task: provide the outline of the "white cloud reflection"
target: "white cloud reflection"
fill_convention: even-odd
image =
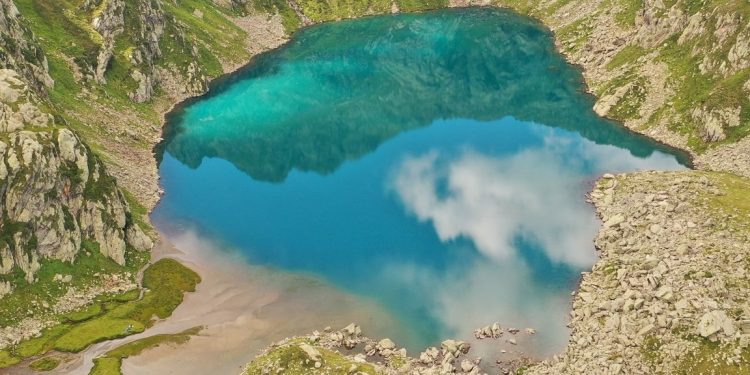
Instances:
[[[423,222],[431,222],[441,241],[450,241],[461,237],[469,239],[482,254],[496,260],[504,260],[516,254],[516,240],[520,238],[539,245],[551,262],[562,263],[578,268],[589,267],[595,260],[592,243],[599,225],[592,207],[585,202],[586,182],[601,173],[639,170],[647,168],[670,169],[681,168],[672,156],[656,152],[647,158],[635,158],[628,151],[611,146],[598,145],[586,140],[540,131],[544,141],[542,147],[526,149],[510,156],[492,156],[468,149],[451,158],[434,151],[420,155],[406,157],[397,169],[392,182],[392,187],[410,213]]]
[[[545,276],[534,272],[519,251],[517,238],[537,244],[551,262],[570,267],[573,271],[589,268],[596,260],[593,241],[599,226],[593,208],[585,202],[585,194],[592,179],[605,172],[620,172],[647,169],[682,169],[672,156],[656,152],[647,158],[635,158],[629,151],[541,129],[542,146],[527,149],[511,155],[493,156],[467,148],[455,155],[433,151],[405,158],[395,170],[390,186],[403,203],[406,210],[420,221],[431,223],[440,241],[450,241],[460,238],[468,239],[485,258],[477,260],[461,273],[439,274],[419,264],[395,264],[384,271],[386,277],[419,286],[433,302],[435,316],[447,329],[460,337],[469,337],[473,329],[496,321],[520,327],[530,326],[538,329],[540,333],[533,347],[536,354],[549,355],[564,346],[568,336],[566,325],[570,299],[567,288],[550,288],[549,283],[538,279]]]
[[[502,260],[514,255],[516,251],[514,243],[519,236],[539,244],[550,260],[580,267],[590,265],[595,258],[590,246],[598,225],[591,208],[584,202],[582,187],[583,176],[562,164],[558,155],[548,149],[533,149],[504,158],[496,158],[468,150],[455,159],[444,162],[436,151],[405,159],[392,184],[408,211],[416,215],[420,221],[431,221],[440,240],[448,241],[463,237],[470,239],[481,253],[496,260]]]

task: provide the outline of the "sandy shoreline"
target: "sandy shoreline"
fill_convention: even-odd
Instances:
[[[175,258],[201,275],[202,279],[195,292],[186,294],[184,301],[169,318],[160,321],[145,332],[121,339],[98,343],[78,354],[53,353],[65,362],[48,374],[87,375],[93,366],[94,359],[119,346],[143,338],[160,334],[174,334],[200,325],[205,328],[187,343],[179,346],[167,345],[147,350],[143,354],[123,360],[123,374],[238,374],[245,365],[270,344],[287,337],[306,334],[330,326],[338,330],[351,322],[362,326],[364,333],[374,337],[394,337],[401,328],[390,313],[375,303],[340,290],[314,277],[289,273],[251,265],[239,255],[208,242],[190,231],[176,230],[176,234],[160,234],[160,240],[153,250],[152,259]],[[496,340],[475,341],[467,331],[462,339],[472,342],[472,355],[484,357],[490,365],[497,359],[510,359],[536,344],[532,337],[520,337],[518,348]],[[14,375],[38,374],[26,366],[16,366],[8,373]],[[509,353],[501,355],[500,349],[507,349]]]
[[[174,258],[199,273],[203,279],[194,293],[189,293],[170,318],[160,321],[143,333],[94,345],[50,373],[87,375],[93,365],[93,359],[118,346],[142,338],[160,334],[177,333],[196,326],[206,327],[187,343],[178,347],[162,346],[125,360],[122,369],[125,374],[204,374],[208,373],[225,374],[238,373],[244,365],[269,344],[287,337],[306,333],[329,326],[340,328],[351,322],[358,322],[366,331],[389,332],[398,329],[391,316],[377,305],[346,293],[311,277],[294,275],[250,265],[239,256],[222,250],[188,231],[175,235],[160,234],[161,240],[153,250],[153,259]],[[14,374],[24,374],[19,367]]]

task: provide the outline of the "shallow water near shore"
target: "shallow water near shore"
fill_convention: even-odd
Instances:
[[[321,25],[302,30],[287,46],[259,57],[247,68],[225,80],[209,94],[180,108],[170,116],[160,164],[161,181],[166,193],[153,215],[155,222],[193,229],[208,241],[237,250],[248,264],[319,278],[391,315],[387,324],[375,325],[369,336],[388,335],[414,352],[448,337],[468,338],[473,329],[499,321],[505,326],[534,327],[539,334],[520,343],[533,355],[544,356],[561,350],[567,341],[570,298],[581,272],[589,269],[597,259],[592,242],[600,225],[584,197],[594,179],[606,172],[684,168],[686,157],[593,114],[591,98],[583,93],[580,74],[555,51],[550,34],[532,20],[499,9],[461,9],[408,15],[384,16]],[[333,318],[323,313],[315,317],[323,328]]]

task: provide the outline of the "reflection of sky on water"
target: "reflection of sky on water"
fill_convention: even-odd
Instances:
[[[456,273],[437,273],[418,264],[395,264],[384,271],[384,278],[395,278],[421,287],[429,293],[436,306],[435,313],[449,330],[465,336],[478,327],[496,321],[539,329],[549,341],[537,348],[543,353],[566,344],[568,332],[563,324],[569,312],[569,295],[549,286],[561,281],[575,282],[574,270],[590,269],[596,259],[592,243],[599,226],[592,208],[584,199],[587,183],[602,173],[648,169],[679,169],[673,157],[659,153],[643,159],[633,157],[629,152],[615,147],[598,145],[569,133],[555,132],[540,126],[533,126],[543,143],[513,154],[498,156],[481,152],[468,147],[454,156],[435,150],[405,156],[392,175],[389,187],[403,203],[405,210],[417,220],[430,223],[436,235],[445,243],[468,239],[483,256],[474,260],[469,268]],[[553,275],[557,272],[567,275],[561,279]]]
[[[166,155],[160,169],[167,194],[155,214],[157,218],[193,224],[206,236],[220,239],[243,252],[252,263],[319,276],[337,286],[382,305],[401,322],[400,337],[394,338],[415,350],[449,336],[469,337],[473,329],[498,320],[506,325],[539,329],[534,349],[545,355],[560,349],[568,339],[566,324],[570,295],[580,272],[591,267],[596,258],[592,242],[599,226],[592,207],[584,202],[590,182],[603,172],[681,168],[673,156],[656,152],[645,158],[634,157],[628,150],[594,143],[575,133],[507,118],[487,123],[459,119],[438,121],[428,127],[403,133],[362,158],[347,162],[330,175],[293,171],[283,183],[256,181],[221,159],[207,159],[195,170]]]
[[[250,262],[286,272],[313,274],[360,297],[378,303],[399,320],[399,337],[391,337],[413,350],[451,336],[469,337],[473,329],[493,322],[537,328],[540,355],[559,349],[565,344],[569,295],[580,273],[596,261],[592,241],[598,227],[593,210],[583,202],[589,183],[601,173],[645,169],[671,169],[680,167],[669,149],[598,116],[592,110],[593,98],[582,94],[582,76],[555,50],[550,33],[533,20],[499,9],[458,9],[329,23],[302,30],[284,47],[259,57],[245,70],[226,79],[205,96],[175,112],[169,119],[160,173],[166,194],[154,215],[168,222],[188,222],[205,235],[240,250]]]

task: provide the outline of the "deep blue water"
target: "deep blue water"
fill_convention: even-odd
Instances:
[[[159,171],[166,194],[154,213],[155,222],[179,222],[246,255],[250,263],[317,276],[344,290],[377,301],[402,322],[400,341],[416,349],[450,336],[467,337],[473,329],[497,321],[508,325],[536,327],[541,353],[559,350],[567,340],[566,322],[571,294],[580,272],[590,268],[596,258],[592,243],[599,224],[584,196],[592,181],[603,173],[650,169],[679,169],[684,157],[593,114],[591,98],[583,94],[580,73],[555,52],[550,34],[529,19],[502,10],[462,9],[411,15],[384,16],[321,25],[303,30],[285,47],[258,57],[252,64],[212,89],[211,93],[184,106],[170,117]]]

